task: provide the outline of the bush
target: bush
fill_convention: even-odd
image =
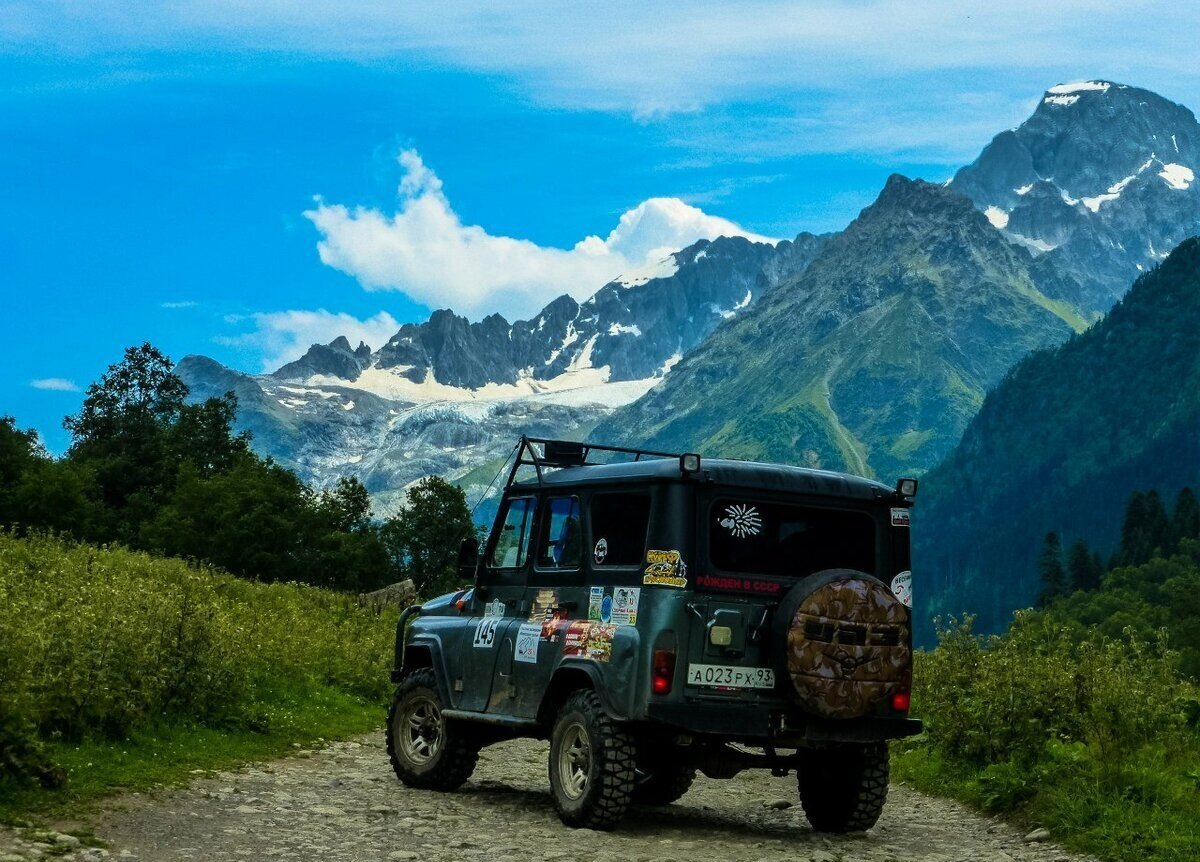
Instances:
[[[940,632],[940,644],[933,652],[917,654],[913,704],[925,724],[925,734],[897,746],[897,774],[935,792],[949,791],[989,811],[1018,812],[1043,824],[1073,845],[1111,859],[1195,859],[1200,852],[1200,837],[1190,825],[1200,821],[1200,691],[1178,673],[1178,655],[1167,648],[1165,632],[1149,643],[1128,630],[1119,639],[1059,621],[1051,612],[1019,612],[1008,634],[982,639],[972,633],[969,619]]]
[[[19,773],[44,779],[53,766],[41,760],[40,740],[119,739],[140,728],[166,723],[193,723],[214,727],[267,729],[272,721],[272,705],[279,697],[300,698],[331,688],[371,702],[385,699],[396,612],[361,608],[351,597],[297,584],[255,584],[206,568],[120,549],[78,545],[48,535],[19,538],[0,531],[0,769],[0,777]]]

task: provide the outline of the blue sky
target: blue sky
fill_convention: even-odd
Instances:
[[[59,422],[79,404],[79,392],[130,344],[149,339],[175,357],[202,352],[238,368],[257,372],[341,332],[379,344],[398,323],[425,318],[432,306],[520,317],[562,291],[585,297],[609,276],[697,236],[732,230],[774,238],[838,229],[869,203],[891,171],[944,180],[1000,130],[1021,122],[1046,86],[1098,76],[1147,87],[1192,107],[1200,105],[1200,73],[1193,60],[1200,29],[1181,4],[1128,4],[1113,11],[1096,2],[982,4],[873,2],[672,4],[511,2],[504,4],[289,3],[240,0],[147,4],[132,16],[126,3],[0,2],[0,285],[3,292],[0,407],[60,451],[67,441]]]

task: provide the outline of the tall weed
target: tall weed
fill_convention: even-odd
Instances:
[[[189,722],[215,727],[265,728],[270,722],[273,695],[299,696],[321,688],[333,688],[366,700],[383,700],[388,689],[387,670],[397,614],[360,607],[353,598],[308,586],[250,582],[180,561],[119,549],[79,545],[46,535],[20,538],[0,532],[0,758],[0,774],[20,770],[39,776],[38,740],[118,739],[138,728],[156,723]]]

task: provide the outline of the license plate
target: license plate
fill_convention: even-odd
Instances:
[[[698,664],[690,664],[688,668],[688,684],[697,686],[770,689],[775,687],[775,674],[772,668],[763,668]]]

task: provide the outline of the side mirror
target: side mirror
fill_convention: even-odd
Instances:
[[[460,582],[464,584],[470,583],[474,584],[479,561],[479,541],[473,536],[466,538],[461,542],[458,554],[457,571]]]

